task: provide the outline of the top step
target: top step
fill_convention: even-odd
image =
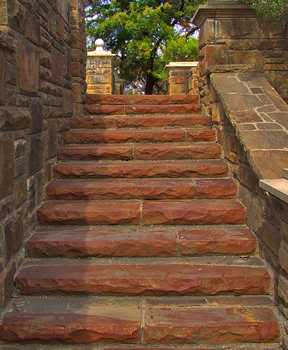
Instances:
[[[195,104],[199,102],[199,95],[177,95],[173,96],[163,95],[87,95],[85,103],[89,105],[90,104],[94,104],[117,105],[136,105],[134,104],[147,105],[151,104],[154,105],[180,104],[191,104],[195,103]]]
[[[200,111],[199,97],[195,95],[174,96],[160,95],[132,95],[134,96],[126,95],[87,95],[85,105],[85,109],[88,114],[140,114],[163,113],[191,113]]]

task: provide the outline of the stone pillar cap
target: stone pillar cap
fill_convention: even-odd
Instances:
[[[108,51],[104,50],[104,41],[100,38],[98,38],[95,42],[95,50],[93,51],[88,52],[88,56],[116,56],[110,52],[112,51]]]
[[[208,18],[234,18],[232,17],[238,18],[242,16],[246,18],[249,17],[255,17],[255,12],[246,5],[240,0],[208,0],[207,5],[201,5],[196,12],[192,19],[192,23],[197,26],[200,27],[204,21]]]
[[[192,61],[188,62],[188,61],[186,62],[171,62],[165,66],[167,67],[165,68],[190,68],[198,66],[199,62],[197,61]]]

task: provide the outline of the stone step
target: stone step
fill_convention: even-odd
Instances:
[[[164,143],[144,144],[138,143],[132,144],[99,144],[95,145],[75,144],[66,145],[62,146],[59,152],[59,159],[82,160],[88,160],[92,159],[103,160],[162,160],[189,159],[216,159],[220,158],[222,150],[221,146],[216,143],[197,143],[193,144],[177,143],[172,142],[170,143]]]
[[[27,252],[30,257],[161,257],[184,256],[227,255],[249,255],[254,253],[256,249],[256,240],[247,227],[233,228],[228,227],[218,228],[203,228],[179,227],[169,228],[160,226],[152,228],[121,226],[114,227],[109,226],[96,228],[73,227],[65,229],[61,226],[48,230],[37,231],[27,243]]]
[[[118,298],[78,297],[56,297],[50,296],[45,298],[37,297],[18,297],[3,318],[1,329],[1,339],[11,342],[49,342],[49,348],[29,344],[29,350],[49,350],[53,343],[63,342],[67,345],[61,345],[62,350],[88,350],[83,344],[106,344],[96,349],[105,350],[146,350],[150,349],[169,350],[183,349],[190,350],[218,350],[276,350],[280,332],[276,316],[271,306],[255,307],[250,305],[234,303],[230,305],[207,302],[207,298],[201,303],[175,301],[174,303],[158,300],[159,306],[152,301],[141,301]],[[67,344],[82,344],[74,348]],[[109,345],[109,343],[122,343],[122,345]],[[8,345],[7,350],[15,350],[19,347],[13,349]],[[180,343],[189,346],[183,348]],[[59,345],[51,349],[58,350]],[[89,350],[94,348],[89,346]]]
[[[38,211],[38,219],[41,224],[65,224],[94,225],[139,224],[148,225],[165,224],[169,225],[178,224],[182,225],[191,224],[208,225],[219,224],[244,224],[246,217],[246,210],[237,200],[197,200],[167,201],[156,200],[158,201],[123,200],[73,201],[69,200],[65,201],[46,201]]]
[[[187,129],[181,128],[135,128],[131,129],[127,128],[123,129],[99,129],[89,130],[87,129],[71,130],[64,133],[64,142],[69,144],[104,143],[138,142],[211,142],[216,141],[216,130],[211,128],[191,128]]]
[[[131,116],[123,115],[109,115],[89,116],[75,117],[70,119],[70,125],[72,129],[77,129],[112,128],[128,128],[139,127],[143,128],[160,127],[177,127],[208,126],[210,123],[210,119],[200,114],[153,114],[151,115],[147,114],[142,115],[135,115]]]
[[[172,96],[166,95],[94,95],[90,94],[86,96],[85,104],[94,104],[127,105],[133,105],[142,104],[140,105],[151,104],[163,105],[172,104],[184,104],[199,103],[199,95],[176,95]]]
[[[127,263],[72,259],[43,259],[38,262],[38,260],[27,262],[20,269],[15,278],[17,290],[24,295],[70,293],[128,295],[211,295],[231,293],[235,295],[262,295],[269,294],[271,290],[271,279],[265,266],[237,266],[232,260],[229,266],[224,264],[218,265],[203,259],[203,264],[196,264],[186,260],[174,262],[170,259],[166,262],[131,262]]]
[[[137,104],[119,105],[113,104],[85,104],[85,111],[89,114],[94,114],[92,115],[101,114],[145,114],[158,113],[156,114],[163,113],[174,113],[179,114],[200,112],[200,107],[198,103],[194,102],[189,104]]]
[[[230,178],[225,178],[221,179],[99,179],[87,180],[61,179],[51,182],[47,187],[47,194],[50,199],[72,199],[76,200],[113,199],[222,199],[235,197],[237,190],[236,183]]]
[[[61,350],[284,350],[280,345],[275,343],[263,344],[256,344],[236,345],[238,344],[224,346],[222,345],[215,345],[212,347],[193,345],[184,346],[180,344],[172,346],[166,345],[159,347],[159,345],[149,345],[123,344],[118,344],[102,345],[102,346],[90,344],[75,345],[71,344],[69,345],[65,345],[61,344]],[[14,344],[8,344],[2,345],[2,350],[60,350],[59,345],[51,344],[30,344],[26,345]]]
[[[228,171],[227,163],[222,160],[200,161],[181,160],[177,161],[136,161],[126,162],[122,161],[106,162],[81,162],[59,163],[54,168],[55,175],[59,177],[97,178],[136,178],[143,177],[147,178],[156,177],[166,177],[170,178],[183,177],[222,177],[227,175]]]

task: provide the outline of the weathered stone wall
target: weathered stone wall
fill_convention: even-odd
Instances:
[[[245,64],[246,66],[258,71],[263,72],[272,84],[286,101],[288,100],[288,30],[287,21],[266,22],[262,19],[256,16],[255,12],[245,6],[241,1],[233,0],[220,1],[216,0],[209,0],[207,7],[201,8],[194,18],[194,23],[201,27],[200,36],[200,45],[201,67],[202,71],[208,70],[211,65],[236,64]]]
[[[288,52],[287,25],[283,23],[265,23],[257,17],[255,13],[236,0],[232,1],[208,0],[208,6],[199,10],[193,22],[200,26],[200,76],[199,87],[203,111],[212,116],[213,122],[219,126],[219,139],[223,145],[225,156],[235,177],[238,181],[240,198],[247,209],[249,226],[258,237],[260,253],[274,272],[275,284],[275,301],[279,306],[280,314],[283,320],[283,348],[288,350],[288,210],[288,204],[261,189],[259,179],[274,179],[281,178],[283,169],[288,167],[288,106],[279,95],[288,100],[288,73],[287,58]]]
[[[259,178],[274,178],[281,177],[282,168],[288,164],[288,144],[287,113],[288,107],[268,82],[264,76],[257,73],[217,73],[211,74],[209,81],[211,104],[214,123],[218,123],[220,131],[219,136],[224,148],[225,157],[229,163],[234,176],[238,181],[240,186],[239,194],[243,204],[247,207],[248,225],[258,237],[260,253],[274,271],[275,301],[279,306],[283,320],[284,327],[283,332],[286,349],[288,348],[288,238],[288,204],[262,190],[259,185]],[[284,118],[279,120],[280,114]]]
[[[81,112],[85,88],[85,36],[82,3],[78,0],[0,0],[0,272],[0,306],[5,303],[11,292],[11,283],[16,267],[22,259],[22,245],[34,226],[36,210],[42,200],[44,186],[52,176],[51,169],[56,159],[57,145],[61,140],[61,131],[67,127],[67,120],[74,112]]]

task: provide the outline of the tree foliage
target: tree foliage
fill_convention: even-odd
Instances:
[[[288,15],[288,0],[244,0],[244,2],[254,9],[261,15],[267,18],[274,19],[278,19],[283,18]]]
[[[195,27],[191,24],[191,19],[201,0],[90,0],[89,5],[86,10],[87,31],[90,38],[103,38],[107,48],[117,55],[119,59],[120,76],[129,82],[141,81],[145,86],[145,92],[149,94],[152,93],[155,86],[163,77],[165,65],[172,60],[192,60],[197,58],[197,40],[191,36]]]

